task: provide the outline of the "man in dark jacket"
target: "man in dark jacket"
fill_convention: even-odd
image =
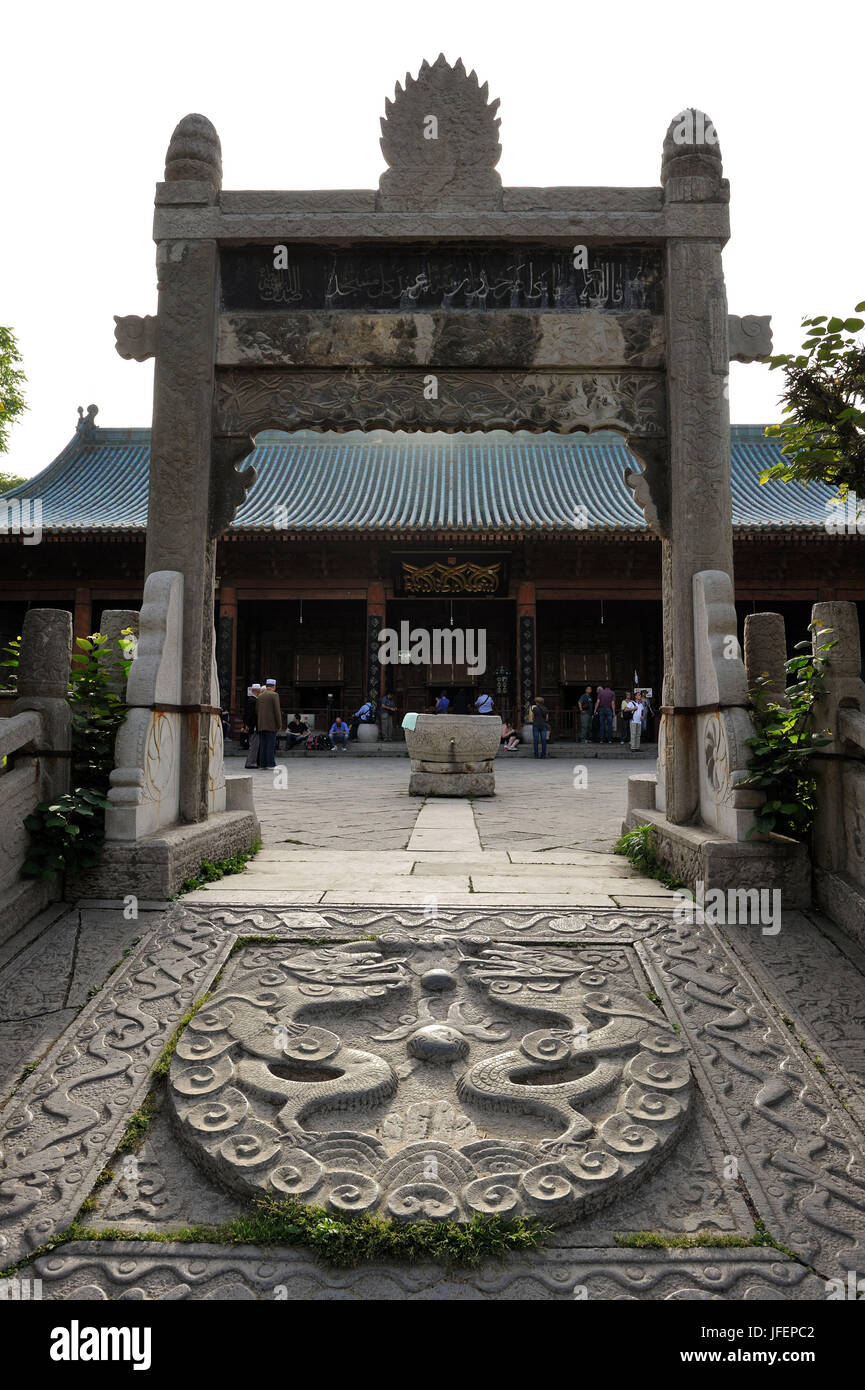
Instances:
[[[264,691],[259,695],[256,713],[256,720],[260,743],[260,766],[266,770],[275,770],[275,746],[276,734],[282,726],[282,714],[275,680],[269,678]]]

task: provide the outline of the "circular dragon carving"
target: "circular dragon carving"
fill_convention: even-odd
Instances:
[[[402,1220],[470,1219],[476,1213],[535,1215],[563,1223],[610,1201],[654,1169],[673,1145],[687,1120],[692,1080],[682,1043],[646,998],[608,973],[602,951],[569,953],[441,937],[410,941],[391,938],[282,953],[255,948],[241,958],[233,976],[191,1020],[178,1042],[170,1073],[170,1096],[181,1136],[198,1164],[222,1184],[244,1195],[285,1194],[339,1212],[375,1212]]]

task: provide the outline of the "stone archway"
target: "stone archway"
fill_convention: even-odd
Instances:
[[[707,710],[698,698],[694,626],[694,575],[710,571],[733,580],[727,362],[756,359],[769,351],[768,320],[728,318],[720,251],[729,237],[728,194],[715,127],[700,111],[681,112],[666,131],[659,188],[504,188],[495,167],[500,154],[496,108],[475,75],[441,57],[397,90],[382,122],[382,149],[389,166],[375,190],[225,193],[217,133],[203,116],[187,116],[174,131],[156,201],[160,309],[155,319],[118,319],[118,352],[128,357],[156,356],[147,572],[176,571],[184,576],[180,820],[206,820],[212,763],[204,712],[211,716],[214,545],[256,478],[244,460],[259,429],[620,430],[642,463],[626,480],[662,543],[665,661],[663,756],[657,803],[672,824],[700,819],[702,763],[697,751],[697,720]]]

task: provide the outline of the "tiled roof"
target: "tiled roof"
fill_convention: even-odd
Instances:
[[[250,460],[260,476],[230,529],[236,534],[262,531],[419,534],[423,533],[646,532],[644,520],[623,480],[624,469],[638,466],[624,444],[614,435],[467,434],[347,433],[300,432],[292,435],[262,432]],[[6,495],[42,499],[43,532],[139,532],[146,526],[150,430],[90,427],[79,434],[47,469]],[[831,489],[823,485],[759,484],[760,473],[780,457],[778,445],[764,437],[762,425],[732,426],[732,488],[734,528],[738,531],[823,530]]]

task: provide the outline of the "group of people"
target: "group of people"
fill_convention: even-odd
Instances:
[[[578,701],[579,724],[576,741],[591,741],[594,716],[598,717],[598,741],[602,744],[612,744],[614,740],[614,722],[617,714],[615,693],[609,686],[599,686],[595,692],[591,686],[587,686]],[[630,741],[631,751],[638,751],[647,727],[648,718],[652,711],[649,702],[640,690],[627,690],[618,709],[620,741],[623,745]]]
[[[276,766],[275,760],[276,738],[282,727],[282,715],[275,679],[267,679],[263,685],[257,681],[251,685],[244,712],[244,726],[249,736],[249,748],[245,766],[250,769],[255,768],[274,770]]]
[[[576,741],[593,742],[593,724],[597,717],[597,742],[611,745],[614,740],[614,724],[618,711],[620,743],[629,743],[632,751],[639,750],[652,709],[642,690],[626,691],[617,711],[615,692],[609,686],[586,687],[577,704]],[[244,712],[244,732],[249,738],[249,750],[245,767],[274,770],[277,737],[284,737],[288,751],[308,742],[309,728],[298,712],[282,728],[282,715],[275,680],[269,679],[263,683],[252,683]],[[365,700],[349,722],[340,714],[336,715],[325,738],[320,741],[332,751],[345,751],[361,724],[373,724],[380,720],[382,741],[389,742],[393,739],[393,717],[397,709],[394,696],[388,691],[377,707],[373,700]],[[481,692],[469,706],[469,693],[459,688],[452,701],[444,689],[432,703],[429,711],[438,714],[493,714],[495,701],[489,693]],[[528,713],[533,735],[533,753],[536,758],[545,758],[552,719],[551,713],[540,695],[536,695]],[[504,751],[513,752],[520,746],[520,736],[517,729],[503,720],[501,742]]]
[[[274,770],[277,741],[283,737],[288,753],[300,745],[308,746],[310,727],[297,711],[283,729],[281,708],[275,680],[269,678],[265,683],[255,682],[250,686],[244,710],[243,736],[248,740],[248,752],[245,767]],[[358,725],[373,723],[380,717],[383,741],[390,741],[393,736],[393,716],[397,710],[393,694],[387,693],[378,708],[373,701],[366,701],[355,713],[349,724],[341,714],[336,714],[326,737],[321,735],[316,746],[329,746],[330,751],[346,750],[350,739],[356,738]]]
[[[465,715],[469,713],[469,696],[464,688],[459,688],[452,701],[444,690],[440,694],[433,703],[431,713],[442,714]],[[483,692],[473,701],[472,708],[475,713],[488,715],[493,713],[494,700],[490,694]]]

